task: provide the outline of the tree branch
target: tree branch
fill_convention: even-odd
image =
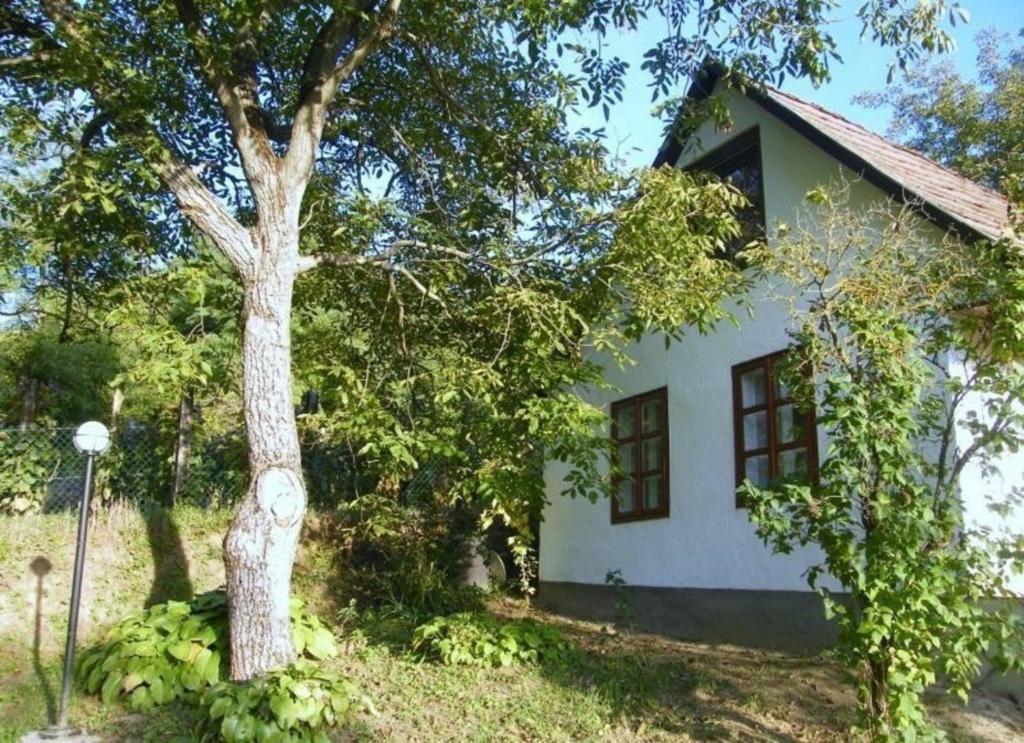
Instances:
[[[297,268],[297,273],[303,273],[323,265],[336,266],[371,265],[379,265],[389,263],[402,249],[412,248],[440,253],[468,261],[473,260],[473,256],[468,252],[442,245],[416,240],[403,239],[394,241],[386,251],[375,256],[355,255],[321,254],[304,255],[299,257]]]
[[[384,8],[378,13],[376,22],[364,38],[360,40],[340,64],[335,64],[336,58],[348,41],[356,21],[356,11],[341,15],[334,13],[321,30],[313,47],[304,72],[304,86],[295,117],[285,163],[287,177],[294,183],[306,182],[312,170],[326,119],[326,112],[340,85],[351,76],[375,48],[391,36],[402,0],[388,0]]]
[[[107,112],[98,118],[106,116],[119,125],[118,129],[125,135],[139,154],[149,163],[175,198],[182,213],[190,222],[213,242],[243,278],[252,275],[255,262],[255,251],[250,232],[242,226],[200,179],[194,171],[178,158],[157,132],[143,122],[141,132],[134,125],[121,120],[115,107],[110,106],[111,100],[117,100],[117,91],[101,86],[90,90],[97,105]],[[44,10],[57,29],[86,50],[92,52],[88,39],[80,30],[74,16],[74,8],[65,0],[41,0]]]
[[[266,199],[262,185],[267,176],[266,164],[276,159],[260,121],[254,123],[250,113],[258,112],[258,92],[255,88],[255,76],[250,73],[234,71],[226,73],[210,49],[213,45],[203,26],[201,15],[193,0],[175,0],[175,5],[194,53],[198,60],[200,71],[220,103],[231,129],[235,145],[239,152],[242,166],[259,205]]]
[[[252,275],[255,263],[255,250],[249,231],[242,226],[200,179],[196,173],[165,147],[162,154],[148,158],[151,164],[175,198],[183,215],[214,243],[228,259],[239,274],[244,278]]]

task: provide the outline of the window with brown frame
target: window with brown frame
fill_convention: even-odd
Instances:
[[[613,479],[613,495],[611,499],[611,521],[615,523],[665,517],[669,516],[669,479],[667,389],[661,388],[615,402],[611,405],[613,451],[617,472]]]
[[[736,478],[737,487],[747,479],[762,487],[783,478],[801,476],[816,477],[818,460],[815,411],[802,412],[798,409],[785,386],[778,379],[774,368],[787,352],[783,351],[738,364],[732,368]],[[737,508],[744,505],[737,495]]]
[[[736,213],[743,231],[740,237],[726,246],[730,258],[751,241],[763,238],[765,234],[765,220],[764,193],[759,130],[756,126],[737,135],[686,167],[688,171],[710,172],[732,185],[747,197],[748,205]]]

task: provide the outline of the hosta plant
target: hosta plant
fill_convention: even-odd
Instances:
[[[353,683],[302,659],[292,666],[243,683],[221,683],[208,689],[202,694],[201,703],[206,709],[205,719],[200,723],[199,737],[204,741],[223,740],[229,743],[252,741],[263,743],[287,743],[303,741],[329,742],[325,730],[343,724],[361,709],[373,709],[368,699],[361,695]]]
[[[228,617],[225,591],[219,590],[205,593],[188,602],[171,601],[153,606],[126,618],[113,628],[104,641],[85,652],[78,668],[78,680],[90,694],[100,692],[103,702],[109,704],[120,698],[132,709],[145,709],[166,703],[215,685],[228,676]],[[291,608],[293,635],[297,653],[319,661],[337,653],[334,639],[329,630],[314,616],[305,611],[300,600],[293,598]]]
[[[535,664],[544,659],[559,655],[569,650],[570,645],[558,630],[530,620],[502,623],[490,615],[478,613],[460,613],[438,617],[417,627],[413,636],[413,649],[425,656],[435,657],[447,665],[470,665],[483,667],[506,666],[517,664]]]

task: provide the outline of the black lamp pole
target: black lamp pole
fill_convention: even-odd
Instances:
[[[82,582],[87,538],[90,500],[92,485],[94,460],[96,455],[91,451],[86,453],[86,469],[79,516],[79,523],[67,636],[63,672],[62,689],[57,722],[57,728],[66,728],[67,717],[72,678]]]
[[[25,739],[41,739],[85,741],[94,739],[83,735],[80,731],[66,727],[74,664],[74,654],[76,642],[84,568],[95,457],[104,452],[110,443],[109,430],[99,422],[90,421],[79,426],[74,435],[74,447],[87,458],[79,514],[79,521],[64,661],[61,697],[56,722],[53,726]]]

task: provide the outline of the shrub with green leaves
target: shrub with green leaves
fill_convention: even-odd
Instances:
[[[228,676],[228,617],[225,591],[218,590],[205,593],[188,602],[172,601],[156,605],[126,618],[113,628],[104,641],[85,652],[78,667],[78,679],[88,693],[99,693],[107,705],[121,698],[132,709],[145,709],[164,704],[215,685]],[[316,617],[305,611],[300,600],[293,597],[291,609],[293,636],[298,654],[319,660],[336,655],[337,649],[332,634]]]
[[[0,514],[21,514],[41,511],[46,498],[47,488],[54,475],[54,470],[60,460],[60,455],[55,444],[57,435],[45,430],[34,432],[0,431]]]
[[[570,645],[558,629],[529,620],[502,623],[490,615],[469,612],[438,617],[417,627],[413,636],[413,649],[423,655],[437,658],[447,665],[469,665],[482,667],[509,666],[516,664],[535,664],[544,659],[555,657],[569,651]]]
[[[310,661],[299,660],[296,664],[244,683],[221,683],[204,691],[200,701],[208,713],[200,726],[201,740],[223,740],[228,742],[259,741],[263,743],[287,743],[303,741],[329,742],[324,730],[341,725],[360,709],[373,709],[368,699],[361,694],[352,682],[328,671],[320,669]]]
[[[1019,330],[1024,309],[1024,256],[1015,245],[940,243],[922,229],[913,208],[847,209],[847,193],[823,188],[808,195],[818,206],[807,225],[752,259],[774,281],[782,280],[782,298],[791,305],[793,349],[778,370],[801,410],[815,409],[818,421],[830,440],[816,478],[789,477],[759,487],[747,480],[740,492],[759,534],[776,552],[789,553],[799,544],[820,547],[823,561],[807,570],[808,584],[822,595],[825,611],[839,632],[834,652],[858,682],[861,732],[872,740],[931,740],[939,735],[927,718],[922,694],[937,682],[965,701],[986,657],[1002,669],[1021,667],[1023,636],[1011,602],[993,601],[1012,594],[1006,578],[1021,569],[1020,538],[1008,517],[1020,502],[1019,488],[1004,490],[986,476],[971,483],[1003,523],[978,524],[961,498],[960,476],[969,466],[984,475],[1006,453],[1024,449],[1024,339]],[[848,600],[836,600],[832,580],[842,585]]]

